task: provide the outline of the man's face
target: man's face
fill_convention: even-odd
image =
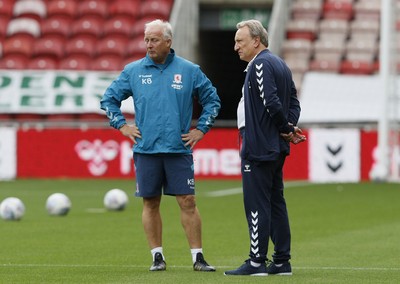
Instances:
[[[166,58],[170,51],[171,43],[172,43],[171,39],[165,39],[163,35],[163,31],[161,27],[153,26],[155,27],[149,27],[145,32],[144,40],[146,44],[147,53],[152,60],[156,63],[160,64],[164,63]]]
[[[249,62],[250,61],[251,61],[256,54],[256,45],[255,47],[256,40],[250,36],[250,34],[249,30],[247,26],[245,26],[239,29],[238,29],[235,35],[235,41],[234,50],[239,53],[238,54],[241,60]]]

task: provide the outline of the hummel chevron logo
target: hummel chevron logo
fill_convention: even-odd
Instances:
[[[258,65],[257,64],[255,65],[258,70],[259,70],[263,67],[263,63],[262,63]]]
[[[258,84],[261,85],[263,82],[263,78],[259,78],[261,79],[257,79]]]
[[[259,245],[258,236],[258,211],[253,212],[252,210],[251,213],[251,221],[253,225],[251,228],[252,229],[251,236],[251,252],[258,257],[259,257],[259,253],[258,255],[259,250],[258,243]]]
[[[258,78],[262,77],[263,73],[262,69],[260,72],[257,72],[256,70],[256,74]]]

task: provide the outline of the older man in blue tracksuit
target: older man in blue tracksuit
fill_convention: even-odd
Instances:
[[[250,258],[245,263],[235,270],[226,271],[224,275],[266,275],[270,274],[291,275],[290,254],[291,237],[286,203],[283,194],[283,175],[282,171],[286,157],[290,151],[289,142],[296,144],[305,140],[300,130],[296,125],[300,115],[300,106],[291,72],[283,60],[271,53],[268,49],[268,33],[258,20],[249,20],[238,23],[235,38],[235,49],[242,60],[249,62],[245,72],[247,72],[243,88],[243,96],[238,109],[238,122],[243,140],[241,151],[244,207],[249,229],[250,241]],[[265,263],[267,259],[268,244],[270,237],[274,245],[273,261],[267,268]]]
[[[203,258],[201,231],[201,219],[195,201],[195,187],[192,149],[212,127],[220,109],[220,100],[215,89],[210,81],[201,70],[199,66],[177,56],[172,48],[172,31],[170,23],[158,20],[145,24],[145,34],[144,39],[147,49],[147,54],[144,58],[127,65],[119,76],[107,89],[101,101],[101,108],[106,111],[111,126],[120,130],[122,134],[130,138],[134,143],[133,147],[136,176],[136,196],[143,198],[143,206],[142,221],[153,259],[150,271],[159,271],[167,269],[162,244],[162,224],[160,210],[161,198],[162,194],[175,196],[181,211],[181,221],[190,246],[194,271],[215,271],[214,267],[208,264]],[[135,125],[128,125],[120,110],[121,102],[129,97],[133,97],[135,112]],[[201,105],[202,111],[195,129],[191,129],[193,103],[196,98]]]

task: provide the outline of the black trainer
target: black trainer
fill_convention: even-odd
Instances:
[[[205,260],[202,253],[197,253],[196,257],[196,261],[193,265],[193,268],[195,271],[199,271],[212,272],[216,271],[215,267],[209,265]]]
[[[239,275],[259,276],[266,276],[268,275],[267,270],[265,263],[261,263],[259,267],[255,267],[251,265],[250,260],[251,259],[248,259],[238,268],[237,269],[224,272],[224,275],[236,275],[241,276]]]
[[[155,252],[154,260],[152,265],[149,270],[152,271],[161,271],[166,270],[166,262],[165,262],[161,253],[157,252],[156,254]]]
[[[272,262],[268,265],[267,270],[269,275],[284,275],[288,276],[292,275],[292,270],[290,262],[286,262],[278,264]]]

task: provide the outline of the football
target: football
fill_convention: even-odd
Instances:
[[[46,209],[48,213],[48,214],[58,216],[63,216],[67,215],[71,208],[71,202],[69,198],[65,194],[61,193],[55,193],[50,195],[47,199],[46,204]]]
[[[119,189],[111,189],[105,194],[104,199],[104,206],[109,210],[115,210],[113,211],[120,210],[124,210],[128,202],[128,197],[126,193],[123,190]]]
[[[19,198],[13,197],[8,197],[1,202],[0,207],[0,215],[2,219],[7,220],[20,220],[23,216],[25,212],[25,207],[23,203]]]

